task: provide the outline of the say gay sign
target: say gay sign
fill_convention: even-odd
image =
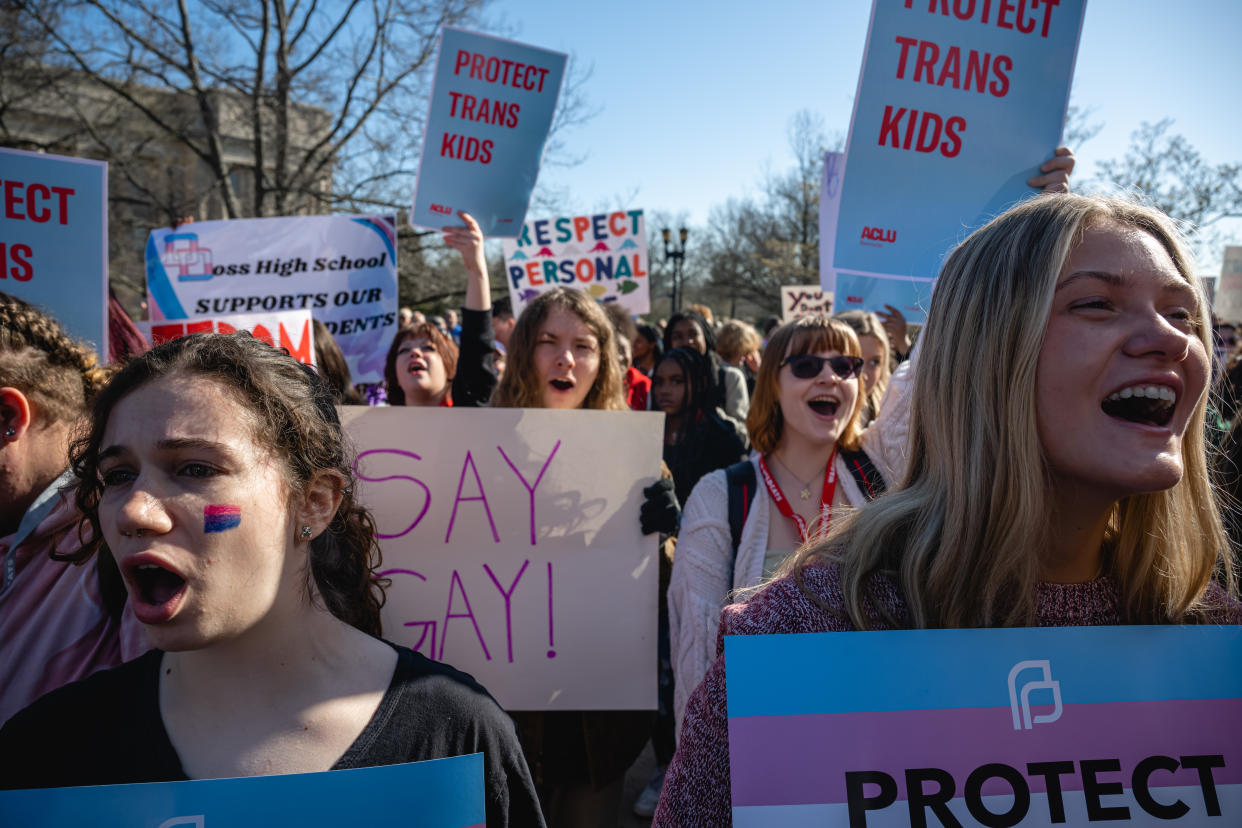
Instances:
[[[734,826],[961,826],[1068,825],[1240,825],[1242,817],[1242,626],[927,630],[726,637],[725,643]]]

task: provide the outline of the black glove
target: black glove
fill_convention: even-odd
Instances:
[[[681,509],[676,497],[672,479],[662,478],[643,490],[645,500],[640,510],[640,524],[643,534],[658,532],[668,535],[675,534],[680,523]]]

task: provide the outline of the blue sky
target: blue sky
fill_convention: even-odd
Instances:
[[[544,170],[546,183],[564,189],[574,211],[619,204],[687,214],[693,224],[703,223],[712,205],[757,191],[765,168],[780,171],[791,162],[786,140],[788,121],[801,108],[820,114],[829,134],[848,130],[870,10],[869,0],[652,1],[605,4],[566,0],[500,0],[491,10],[519,40],[568,52],[595,68],[586,92],[601,111],[589,124],[567,135],[570,151],[588,156],[577,168]],[[1091,175],[1096,160],[1122,156],[1131,131],[1143,121],[1175,118],[1175,126],[1211,163],[1242,161],[1242,53],[1237,39],[1242,30],[1242,1],[1194,0],[1177,4],[1155,0],[1088,0],[1072,94],[1074,104],[1095,108],[1093,119],[1105,123],[1102,133],[1075,151],[1080,163],[1075,177]],[[1214,274],[1212,261],[1204,261],[1203,275]]]

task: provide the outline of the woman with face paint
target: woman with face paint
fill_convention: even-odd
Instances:
[[[1157,211],[1121,200],[1047,194],[1013,208],[977,231],[953,251],[942,269],[923,333],[913,388],[908,473],[899,488],[833,525],[829,536],[803,548],[770,584],[720,615],[724,635],[885,629],[1142,624],[1240,624],[1236,560],[1225,537],[1207,471],[1204,430],[1211,347],[1209,312],[1189,253],[1172,221]],[[655,825],[727,824],[731,810],[724,657],[718,656],[687,705],[679,748],[668,775]]]
[[[380,559],[371,515],[354,501],[354,475],[331,390],[318,374],[277,350],[243,334],[194,334],[158,347],[127,364],[95,401],[88,432],[73,444],[71,455],[86,544],[72,559],[83,563],[97,554],[115,559],[136,615],[154,649],[136,660],[46,695],[0,729],[0,785],[9,788],[127,783],[322,771],[383,765],[480,752],[485,756],[488,825],[543,825],[530,778],[509,718],[471,677],[379,638],[382,586],[373,578]]]

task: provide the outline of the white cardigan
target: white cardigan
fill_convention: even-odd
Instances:
[[[732,547],[728,516],[728,492],[724,469],[705,475],[694,488],[685,505],[668,595],[671,653],[675,684],[674,709],[678,733],[687,700],[715,659],[719,616],[731,591],[760,584],[772,511],[770,498],[762,487],[756,492],[742,530],[731,584],[729,580]],[[878,417],[863,434],[862,446],[890,488],[904,471],[908,430],[908,401],[911,382],[909,363],[902,364],[893,375]],[[835,464],[843,495],[851,506],[858,507],[865,501],[846,462],[838,454]],[[752,451],[751,458],[759,481],[758,454]]]

